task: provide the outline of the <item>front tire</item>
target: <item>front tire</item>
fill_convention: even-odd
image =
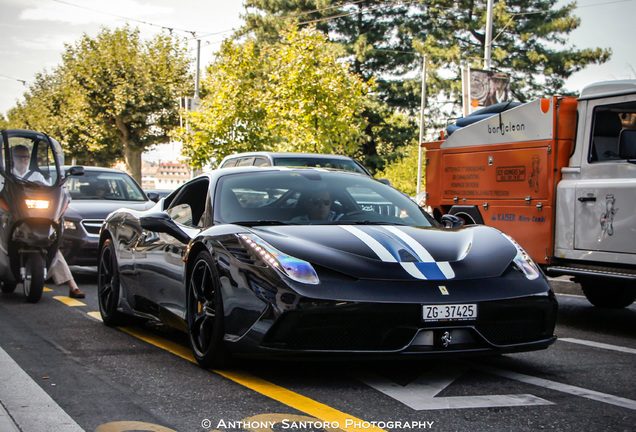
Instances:
[[[223,313],[223,305],[219,281],[212,257],[208,252],[204,251],[197,255],[188,278],[187,297],[187,317],[189,340],[195,358],[202,367],[209,368],[217,368],[225,366],[229,360],[229,355],[223,341],[224,334]]]
[[[107,239],[104,243],[99,257],[98,266],[98,300],[102,321],[108,326],[114,326],[121,325],[125,323],[124,315],[117,309],[119,304],[120,292],[120,281],[119,270],[114,246],[111,239]]]
[[[41,298],[43,291],[45,279],[45,261],[43,256],[38,253],[29,253],[26,257],[26,275],[23,284],[26,301],[30,303],[37,303]]]
[[[597,307],[604,308],[623,308],[632,304],[636,299],[636,290],[627,283],[611,282],[603,282],[591,279],[581,280],[580,283],[584,294],[590,303]]]

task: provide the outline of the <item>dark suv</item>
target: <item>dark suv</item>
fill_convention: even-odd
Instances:
[[[84,175],[76,177],[71,177],[65,185],[69,191],[72,199],[64,215],[64,230],[62,238],[61,250],[66,260],[69,265],[90,266],[97,266],[97,261],[99,234],[103,220],[113,211],[123,207],[139,210],[144,210],[152,207],[155,203],[149,199],[132,177],[122,171],[113,169],[92,167],[84,167]]]

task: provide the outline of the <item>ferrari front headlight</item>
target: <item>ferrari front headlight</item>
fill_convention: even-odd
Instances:
[[[239,234],[240,238],[244,240],[247,245],[251,248],[268,264],[288,277],[298,282],[302,283],[315,285],[319,283],[318,277],[311,264],[305,261],[288,255],[278,250],[259,237],[253,234]]]
[[[532,280],[537,279],[540,275],[540,270],[536,264],[528,254],[521,246],[521,245],[508,235],[504,233],[501,234],[508,239],[515,247],[517,251],[516,255],[513,260],[513,265],[515,269],[522,273],[527,279]]]

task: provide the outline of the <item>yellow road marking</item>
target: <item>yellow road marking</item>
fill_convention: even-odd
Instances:
[[[99,321],[103,321],[101,317],[101,313],[97,311],[92,311],[94,312],[89,312],[86,314],[93,318],[98,320]]]
[[[196,361],[190,349],[179,344],[159,337],[151,333],[139,328],[127,327],[117,327],[122,331],[170,352],[191,362],[196,363]]]
[[[226,370],[211,370],[214,372],[241,385],[264,395],[325,422],[338,423],[343,430],[353,431],[358,429],[351,425],[366,423],[370,427],[364,427],[365,431],[385,432],[385,431],[361,420],[304,396],[282,387],[259,378],[245,372]],[[192,362],[197,363],[190,349],[179,344],[166,340],[139,328],[125,327],[117,327],[122,331],[161,348]]]
[[[350,431],[361,430],[369,431],[384,432],[383,430],[354,417],[294,392],[244,372],[236,371],[226,371],[214,370],[214,372],[240,384],[302,412],[306,413],[320,420],[331,423],[338,423],[341,429]],[[369,424],[369,427],[360,428],[356,428],[354,424],[364,424]]]
[[[74,307],[81,306],[85,306],[86,304],[75,299],[65,296],[54,296],[53,298],[67,305],[68,306]]]

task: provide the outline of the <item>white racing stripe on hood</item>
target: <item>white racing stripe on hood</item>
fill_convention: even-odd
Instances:
[[[410,236],[403,231],[398,228],[394,226],[383,226],[383,228],[401,239],[405,243],[417,254],[417,258],[419,258],[420,262],[435,262],[435,261],[428,251],[418,242]]]
[[[349,232],[358,238],[373,250],[380,259],[385,262],[397,262],[396,258],[383,246],[379,242],[369,235],[363,231],[353,226],[347,225],[341,225],[341,227]]]
[[[379,242],[370,235],[356,227],[348,225],[341,225],[341,227],[359,239],[369,247],[384,262],[399,263],[405,271],[415,278],[423,280],[429,279],[422,271],[423,268],[428,272],[433,274],[439,278],[451,279],[456,276],[449,262],[436,262],[430,254],[420,243],[403,231],[396,227],[392,226],[381,226],[395,236],[416,254],[420,262],[399,262],[394,255]]]

